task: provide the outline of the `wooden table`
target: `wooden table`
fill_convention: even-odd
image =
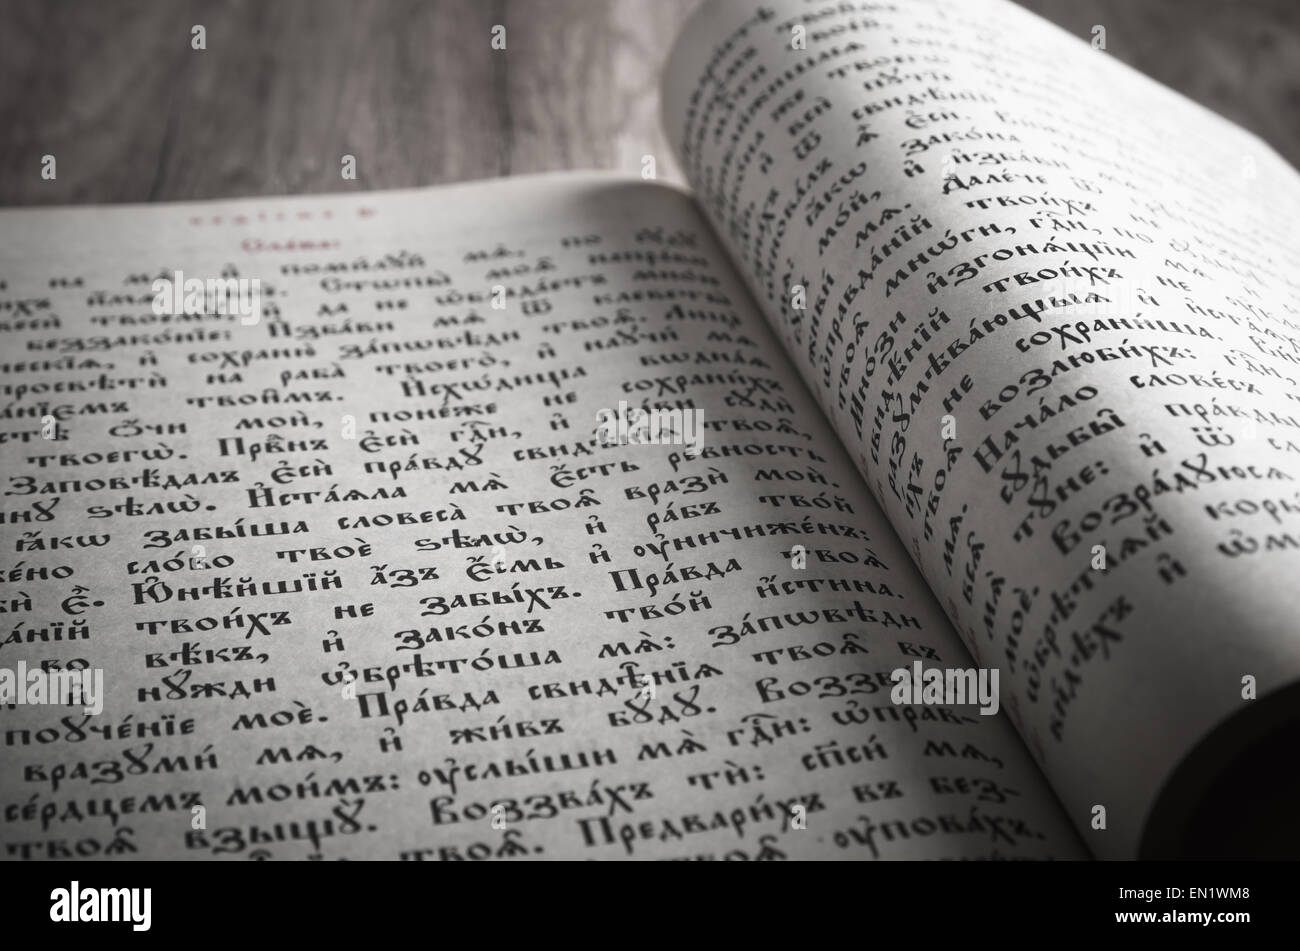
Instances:
[[[235,0],[223,4],[117,0],[3,0],[0,20],[0,205],[192,199],[401,187],[564,168],[620,168],[638,176],[642,154],[655,154],[660,177],[680,180],[658,126],[657,76],[667,49],[696,0],[371,0]],[[1108,51],[1258,133],[1300,166],[1300,3],[1288,0],[1023,0],[1024,4],[1086,38],[1095,24],[1106,25]],[[357,157],[357,182],[341,180],[339,159],[346,153]],[[492,25],[507,27],[507,53],[494,52],[489,44]],[[57,156],[57,180],[42,181],[39,163],[46,153]],[[206,51],[191,50],[191,28],[198,23],[206,29]]]

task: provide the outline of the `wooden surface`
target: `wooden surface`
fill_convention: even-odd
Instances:
[[[660,178],[678,178],[658,124],[658,72],[671,42],[697,0],[234,0],[218,3],[111,0],[0,0],[0,205],[173,200],[405,187],[564,168],[618,168],[637,176],[642,154],[656,155]],[[1108,51],[1261,135],[1295,165],[1300,165],[1300,4],[1292,0],[1023,0],[1023,4],[1086,38],[1096,23],[1106,26]],[[490,49],[491,27],[499,22],[507,28],[507,51]],[[341,180],[340,158],[356,155],[357,181]],[[40,179],[41,156],[57,157],[57,180]],[[189,48],[193,24],[206,26],[206,51]]]

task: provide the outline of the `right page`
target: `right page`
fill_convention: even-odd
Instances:
[[[1083,41],[1001,0],[911,0],[901,3],[718,0],[706,3],[683,32],[664,72],[664,122],[691,185],[858,467],[980,665],[1000,668],[1004,704],[1089,845],[1099,857],[1294,853],[1297,826],[1280,784],[1295,742],[1300,658],[1300,298],[1297,280],[1300,176],[1257,139],[1109,57],[1104,23]]]

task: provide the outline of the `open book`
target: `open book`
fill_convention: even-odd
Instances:
[[[562,174],[398,193],[0,212],[0,326],[3,336],[3,620],[0,630],[2,852],[6,858],[1058,858],[1295,853],[1296,824],[1285,795],[1300,671],[1300,303],[1296,281],[1300,177],[1259,141],[1013,5],[992,0],[804,3],[707,3],[685,29],[663,74],[663,119],[693,192],[606,174]]]

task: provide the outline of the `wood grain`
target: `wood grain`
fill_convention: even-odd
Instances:
[[[697,0],[296,0],[162,3],[128,0],[3,0],[0,20],[0,205],[173,200],[420,186],[492,176],[571,168],[611,168],[639,174],[642,155],[655,155],[660,177],[681,181],[658,125],[658,74],[670,44]],[[1294,164],[1300,164],[1300,4],[1285,0],[1023,0],[1024,5],[1086,38],[1096,23],[1107,26],[1108,51],[1261,135]],[[338,171],[343,154],[357,156],[358,180],[345,182]],[[57,180],[44,182],[38,173],[45,153],[57,156]],[[507,29],[507,50],[490,49],[491,27],[499,22]],[[191,26],[205,26],[207,50],[190,49]]]

